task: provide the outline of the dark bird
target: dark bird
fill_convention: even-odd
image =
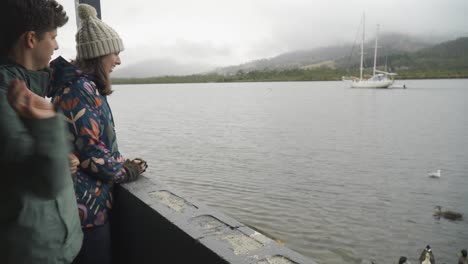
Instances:
[[[407,264],[408,262],[407,263],[407,258],[405,256],[401,256],[399,260],[398,264]]]
[[[458,261],[458,264],[468,264],[467,250],[463,249],[462,251],[461,249],[461,255]]]
[[[437,211],[434,212],[434,217],[438,218],[436,219],[445,218],[453,221],[460,220],[463,218],[463,215],[459,213],[447,210],[446,211],[442,211],[441,206],[436,206]]]

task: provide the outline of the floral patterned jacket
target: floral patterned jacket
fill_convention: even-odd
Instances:
[[[60,57],[50,63],[53,72],[52,79],[47,96],[52,97],[52,101],[63,113],[64,119],[68,125],[69,137],[73,144],[75,154],[81,162],[76,174],[75,191],[82,228],[89,228],[102,225],[107,222],[113,202],[113,185],[135,179],[139,173],[137,167],[124,159],[118,149],[112,113],[105,96],[100,95],[91,75],[85,74],[75,66],[68,62],[64,58]]]

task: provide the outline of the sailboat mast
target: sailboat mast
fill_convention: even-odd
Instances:
[[[377,74],[376,73],[376,63],[377,55],[378,41],[379,25],[380,24],[377,24],[377,28],[375,40],[374,58],[374,60],[373,75]]]
[[[363,20],[362,18],[363,28],[362,36],[361,47],[361,51],[360,68],[360,80],[362,80],[363,74],[363,62],[364,50],[365,32],[365,14],[363,14]]]

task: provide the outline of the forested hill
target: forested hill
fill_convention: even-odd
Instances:
[[[300,50],[284,53],[274,57],[251,61],[243,64],[220,68],[216,69],[215,72],[226,75],[235,74],[239,71],[248,72],[258,70],[282,70],[299,68],[304,69],[311,69],[320,67],[337,68],[349,68],[359,64],[360,53],[359,48],[359,42],[354,44],[332,45],[324,47],[307,50]],[[378,54],[383,57],[395,54],[403,54],[415,52],[433,45],[419,38],[403,34],[395,33],[384,33],[379,39],[379,46],[381,47]],[[372,39],[365,43],[365,59],[373,62],[374,46],[375,40]]]
[[[468,37],[463,37],[455,40],[441,43],[428,48],[425,48],[416,52],[410,53],[395,54],[391,55],[386,58],[389,69],[398,73],[398,78],[468,78]],[[384,58],[380,57],[379,61],[384,61]]]
[[[435,69],[447,70],[468,69],[468,37],[463,37],[455,40],[442,43],[429,48],[426,48],[413,53],[390,55],[388,60],[390,66],[396,69],[420,69],[437,70]]]
[[[235,73],[227,73],[213,72],[206,74],[198,74],[182,76],[167,76],[146,78],[114,79],[114,83],[180,83],[203,82],[225,82],[248,81],[302,81],[325,80],[341,80],[341,76],[348,75],[358,76],[359,64],[357,59],[350,63],[349,58],[355,59],[355,57],[344,57],[344,53],[330,47],[329,53],[324,53],[321,61],[319,56],[315,56],[315,67],[305,66],[304,58],[299,57],[300,52],[288,55],[288,67],[261,67],[266,65],[270,65],[272,61],[257,61],[248,67],[230,68],[230,71],[237,69]],[[463,37],[458,39],[419,49],[413,52],[408,51],[390,54],[384,54],[377,59],[378,68],[383,70],[386,64],[389,71],[397,73],[396,79],[456,78],[468,78],[468,37]],[[366,72],[370,74],[374,59],[370,56],[366,56],[364,64],[366,68]],[[274,61],[284,61],[285,57],[278,56]],[[297,63],[292,63],[291,57],[298,57]],[[332,54],[339,54],[339,58],[331,58]]]

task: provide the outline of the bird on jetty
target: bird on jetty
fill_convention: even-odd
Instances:
[[[435,259],[433,254],[430,245],[427,245],[424,250],[423,250],[419,259],[420,262],[418,263],[423,264],[435,264]]]
[[[430,172],[428,173],[428,177],[433,178],[440,178],[441,176],[441,171],[439,168],[438,170],[434,172]]]
[[[406,257],[405,256],[401,256],[399,260],[398,264],[409,264],[409,262],[408,262]]]
[[[461,255],[458,261],[458,264],[468,264],[468,254],[466,249],[462,249],[464,250],[461,250]]]
[[[453,221],[460,220],[463,218],[463,215],[459,213],[447,210],[446,211],[442,211],[441,206],[436,206],[437,211],[434,212],[434,217],[437,217],[435,218],[439,219],[442,217]]]

